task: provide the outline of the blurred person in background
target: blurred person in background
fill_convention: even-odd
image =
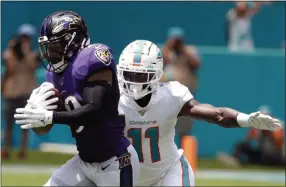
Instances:
[[[218,159],[224,163],[229,164],[234,166],[238,166],[241,164],[254,164],[274,166],[281,166],[285,165],[285,148],[284,129],[282,129],[275,131],[262,130],[251,128],[248,133],[246,139],[239,143],[235,146],[233,155],[229,156],[224,153],[218,153]],[[268,107],[263,105],[259,109],[263,114],[267,115],[271,115]],[[284,127],[284,123],[282,123]]]
[[[197,52],[196,48],[193,46],[187,46],[184,42],[185,32],[182,28],[178,27],[171,27],[168,31],[168,40],[163,48],[162,53],[164,61],[164,73],[161,80],[162,82],[173,81],[177,81],[185,86],[190,90],[192,94],[196,94],[195,93],[197,89],[198,79],[197,74],[200,64],[200,59]],[[176,131],[178,135],[180,141],[184,135],[185,136],[189,134],[191,130],[192,126],[192,119],[188,116],[183,116],[178,119],[176,127]]]
[[[5,127],[5,142],[4,147],[2,151],[2,159],[8,159],[11,147],[12,141],[12,133],[14,121],[14,115],[16,108],[24,107],[32,91],[36,87],[36,83],[35,72],[37,67],[39,63],[39,58],[37,53],[33,52],[31,46],[31,42],[32,38],[35,34],[36,30],[33,25],[26,24],[22,24],[19,28],[18,32],[16,36],[10,40],[7,48],[3,54],[3,58],[5,65],[6,70],[4,76],[2,80],[2,93],[5,99],[4,113],[6,126]],[[19,153],[18,154],[19,159],[23,159],[26,157],[26,153],[28,137],[28,130],[22,130],[22,136]]]
[[[252,19],[254,14],[257,13],[260,8],[262,4],[262,2],[237,2],[235,7],[230,9],[227,13],[226,16],[227,20],[226,29],[226,34],[227,44],[230,50],[235,51],[246,51],[250,52],[254,50],[254,42],[252,34]]]

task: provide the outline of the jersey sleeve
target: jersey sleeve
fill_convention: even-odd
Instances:
[[[83,80],[87,78],[94,73],[98,72],[102,69],[109,68],[115,70],[115,64],[112,49],[105,45],[101,44],[93,44],[86,48],[81,51],[77,57],[74,63],[73,71],[72,73],[74,78],[78,80]]]
[[[187,102],[194,98],[193,96],[187,87],[176,81],[172,81],[170,82],[169,83],[169,90],[172,96],[173,96],[178,99],[182,107],[186,102]]]
[[[101,44],[94,44],[83,49],[76,58],[73,65],[72,73],[73,81],[75,89],[75,94],[76,98],[80,100],[85,100],[82,97],[83,88],[87,86],[88,85],[88,81],[87,81],[90,76],[101,70],[106,68],[111,69],[115,72],[115,66],[113,54],[111,48],[105,45]]]

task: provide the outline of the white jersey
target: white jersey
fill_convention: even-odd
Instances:
[[[251,32],[251,28],[252,16],[246,16],[242,18],[238,18],[233,10],[230,10],[227,14],[227,18],[230,24],[229,27],[229,44],[228,44],[231,50],[238,51],[252,51],[254,48],[253,40]]]
[[[142,108],[130,97],[129,97],[121,93],[119,108],[119,112],[125,115],[126,127],[125,134],[133,145],[137,152],[141,166],[139,183],[143,183],[157,180],[159,178],[179,160],[182,154],[178,149],[174,141],[175,131],[174,127],[176,123],[178,115],[184,104],[193,98],[193,96],[188,89],[188,88],[176,81],[174,81],[167,83],[162,83],[152,95],[152,97],[149,103],[146,107]]]

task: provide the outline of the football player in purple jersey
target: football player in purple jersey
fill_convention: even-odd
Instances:
[[[51,128],[53,124],[65,124],[69,126],[73,137],[75,137],[78,154],[56,171],[44,186],[119,186],[130,187],[134,185],[139,176],[139,164],[138,157],[136,152],[128,140],[124,136],[125,119],[118,115],[118,104],[120,95],[113,53],[110,47],[100,43],[90,45],[86,24],[82,17],[76,13],[71,11],[59,11],[49,15],[43,22],[40,35],[38,42],[41,57],[46,68],[46,82],[33,91],[26,107],[17,109],[15,115],[16,123],[20,124],[22,129],[32,129],[37,133],[47,133]],[[65,109],[61,111],[55,110],[58,106],[55,103],[60,99],[57,97],[50,97],[56,93],[52,90],[56,88],[64,99]]]

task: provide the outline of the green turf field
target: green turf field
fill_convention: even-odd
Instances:
[[[37,151],[29,151],[28,156],[26,160],[18,160],[16,156],[17,156],[17,152],[13,151],[9,160],[4,160],[3,159],[2,164],[15,164],[36,165],[61,165],[65,163],[68,160],[74,156],[69,154],[53,153],[49,153]],[[198,168],[203,169],[215,168],[220,169],[228,169],[239,170],[244,169],[253,170],[280,171],[285,171],[285,169],[283,166],[279,167],[270,167],[251,165],[245,165],[239,168],[231,168],[215,160],[207,159],[199,159],[197,165]]]
[[[5,160],[1,163],[4,164],[2,167],[8,166],[17,166],[24,165],[29,172],[28,173],[24,171],[13,173],[15,172],[8,172],[2,168],[2,179],[1,177],[2,186],[41,186],[47,181],[51,174],[46,172],[31,171],[31,167],[35,167],[45,165],[52,165],[57,168],[71,158],[73,155],[53,153],[46,153],[35,151],[30,151],[27,159],[23,161],[24,160],[18,160],[16,156],[16,152],[14,152],[9,160]],[[265,182],[257,180],[258,181],[252,181],[241,179],[224,177],[224,174],[222,174],[223,178],[215,178],[201,177],[197,174],[196,183],[197,186],[285,186],[285,184],[280,181],[280,183],[276,182],[265,181]],[[229,168],[217,161],[213,160],[200,159],[198,162],[198,166],[199,170],[220,169],[228,169],[228,171],[231,171],[243,173],[245,172],[240,172],[242,169],[247,171],[251,171],[254,173],[258,171],[262,171],[266,173],[271,173],[275,175],[278,172],[285,171],[283,167],[279,168],[273,168],[257,166],[244,166],[240,168]],[[45,166],[42,170],[46,170]]]
[[[40,186],[44,184],[49,178],[50,176],[47,174],[2,174],[2,186]],[[285,186],[285,184],[280,183],[276,183],[256,182],[245,181],[225,180],[215,180],[197,179],[196,181],[196,185],[201,186]]]

